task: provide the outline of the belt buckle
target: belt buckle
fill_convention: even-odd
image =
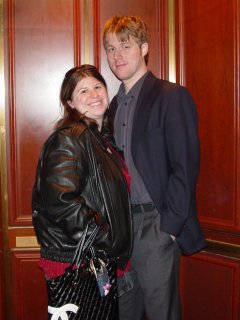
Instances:
[[[142,205],[138,204],[133,204],[132,206],[131,204],[131,209],[132,213],[143,213],[144,211]]]
[[[151,202],[148,203],[136,204],[131,205],[132,211],[132,213],[141,213],[153,211],[154,209],[155,208],[153,203]]]

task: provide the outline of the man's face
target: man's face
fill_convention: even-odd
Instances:
[[[146,71],[147,68],[144,57],[148,51],[148,44],[146,43],[142,44],[141,49],[134,39],[130,37],[128,41],[123,42],[113,33],[109,33],[106,38],[107,42],[106,51],[108,63],[110,68],[114,74],[117,78],[125,83],[127,82],[131,82],[135,83]]]

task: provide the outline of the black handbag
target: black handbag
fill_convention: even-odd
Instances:
[[[118,320],[118,303],[117,290],[116,267],[116,259],[102,259],[96,258],[93,248],[91,246],[98,231],[97,226],[86,240],[88,226],[84,232],[73,259],[70,265],[65,271],[63,275],[47,280],[48,302],[48,319],[55,320]],[[105,285],[107,276],[107,285]]]

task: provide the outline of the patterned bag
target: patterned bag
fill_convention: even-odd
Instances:
[[[73,260],[70,266],[66,269],[64,274],[55,278],[47,280],[48,300],[48,319],[55,320],[118,320],[118,314],[117,282],[116,277],[116,260],[110,260],[104,261],[95,257],[94,252],[91,246],[98,231],[98,226],[86,241],[87,227],[85,230],[76,252]],[[85,256],[91,252],[91,259]]]

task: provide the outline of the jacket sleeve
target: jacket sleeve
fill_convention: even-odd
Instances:
[[[43,156],[40,174],[39,192],[40,192],[44,206],[45,213],[53,224],[57,224],[70,238],[79,239],[88,221],[92,220],[93,224],[95,223],[94,218],[94,213],[86,204],[86,200],[80,195],[86,184],[89,173],[89,168],[86,155],[86,151],[80,139],[69,134],[67,134],[64,130],[58,132],[47,147]]]
[[[199,171],[199,159],[200,155],[198,133],[198,120],[196,107],[191,97],[186,88],[182,87],[176,87],[173,91],[168,93],[166,101],[167,105],[165,117],[165,133],[167,154],[169,166],[169,175],[166,192],[166,206],[164,210],[161,222],[161,228],[170,234],[178,236],[181,232],[189,215],[191,206],[196,205],[191,202],[195,201],[195,189]]]

